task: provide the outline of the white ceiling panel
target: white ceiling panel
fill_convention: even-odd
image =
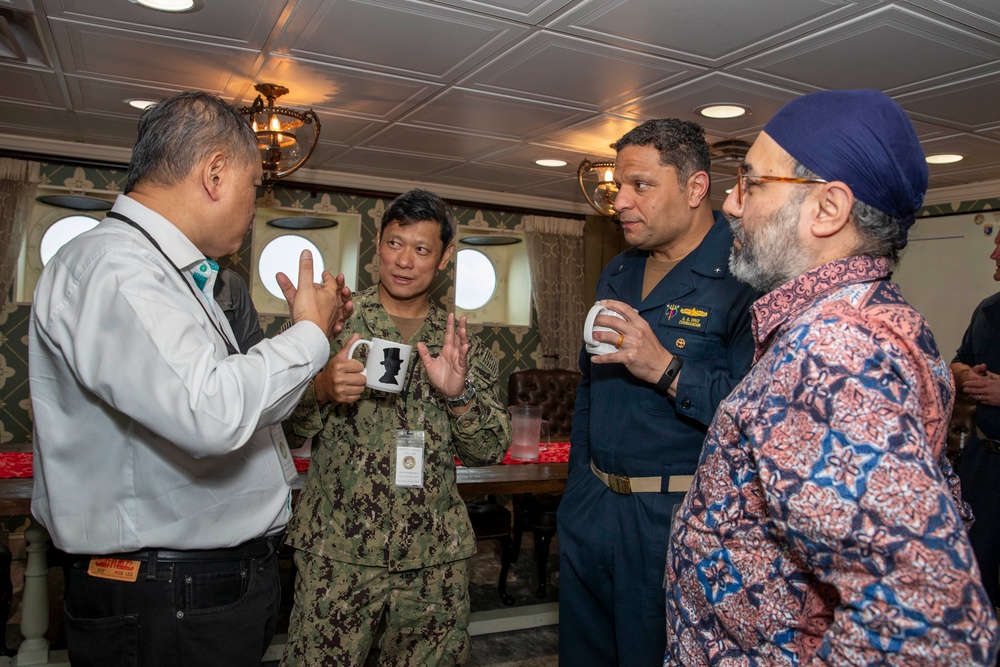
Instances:
[[[403,0],[325,0],[311,14],[304,10],[296,11],[278,45],[278,49],[300,58],[331,62],[409,76],[423,77],[442,82],[450,81],[525,32],[527,28],[495,19],[448,8]],[[408,52],[414,57],[400,58]]]
[[[501,137],[520,138],[530,138],[558,125],[582,118],[585,113],[565,106],[557,106],[460,89],[450,89],[438,97],[426,103],[405,119],[409,123],[441,129],[452,128]]]
[[[617,114],[647,119],[673,116],[698,122],[710,132],[726,135],[735,135],[758,130],[775,112],[801,93],[772,85],[760,83],[722,72],[714,72],[699,78],[658,92],[613,110]],[[730,119],[712,119],[699,116],[696,111],[707,100],[713,100],[717,103],[739,104],[749,108],[750,114]]]
[[[595,110],[602,110],[641,97],[654,89],[689,78],[702,72],[703,68],[578,39],[555,35],[535,35],[462,82],[463,86],[514,96],[522,96],[562,104],[585,106]]]
[[[438,3],[528,24],[535,25],[554,14],[566,6],[574,3],[570,0],[492,0],[488,2],[477,0],[440,0]]]
[[[189,41],[131,31],[106,28],[97,25],[52,21],[50,25],[63,72],[149,85],[166,84],[174,88],[195,88],[221,94],[225,93],[234,80],[245,78],[257,57],[257,52],[201,42]]]
[[[863,88],[905,92],[908,87],[958,73],[973,75],[983,69],[992,67],[1000,57],[1000,43],[908,10],[887,6],[868,14],[746,61],[737,71],[767,76],[776,81],[813,90]]]
[[[0,45],[0,153],[126,161],[139,114],[123,101],[137,96],[158,99],[187,88],[210,91],[241,107],[252,103],[255,83],[276,83],[291,89],[278,104],[317,112],[322,122],[321,141],[302,173],[321,181],[363,188],[366,176],[382,191],[390,181],[532,195],[559,211],[589,213],[575,182],[580,160],[614,157],[610,145],[643,120],[667,116],[700,121],[710,142],[753,139],[777,109],[803,92],[866,86],[887,91],[911,114],[925,150],[966,154],[961,164],[932,168],[932,187],[968,185],[1000,176],[1000,0],[631,0],[205,0],[200,10],[179,14],[151,11],[124,0],[0,0],[0,10],[19,30]],[[742,103],[753,112],[737,120],[699,118],[695,110],[711,103]],[[713,200],[718,206],[732,180],[729,162],[713,165]],[[533,163],[539,157],[566,159],[564,168],[544,171]]]
[[[3,100],[14,101],[56,106],[62,108],[65,104],[65,100],[59,85],[59,76],[53,71],[40,71],[36,68],[27,67],[18,65],[10,65],[0,62],[0,88],[3,92]]]
[[[552,27],[595,40],[645,52],[662,54],[707,65],[719,65],[746,51],[757,50],[789,35],[818,27],[873,1],[851,2],[847,0],[768,0],[764,2],[684,0],[588,0],[577,4],[576,8],[554,23]]]
[[[517,141],[483,137],[479,135],[426,129],[399,124],[393,126],[364,142],[364,146],[384,150],[423,154],[455,159],[463,159],[471,155],[480,155],[492,153],[510,145],[518,145]]]
[[[402,77],[344,67],[297,60],[277,55],[269,59],[257,78],[257,81],[278,82],[290,89],[289,95],[281,98],[281,105],[305,105],[318,109],[326,109],[366,116],[375,119],[394,119],[440,89],[440,85]],[[248,104],[256,93],[251,90],[248,94]]]
[[[109,26],[140,32],[254,49],[260,49],[290,3],[282,0],[241,0],[238,12],[226,4],[208,0],[199,12],[179,13],[157,12],[125,0],[41,0],[50,22],[76,23]]]
[[[1000,118],[1000,63],[993,73],[928,90],[900,96],[898,102],[913,116],[956,128],[972,131],[994,125]]]

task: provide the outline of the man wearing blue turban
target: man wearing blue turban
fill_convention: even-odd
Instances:
[[[964,521],[971,518],[943,449],[955,390],[927,323],[904,299],[889,277],[927,188],[927,167],[913,126],[901,108],[880,91],[862,90],[817,92],[792,101],[768,122],[748,153],[724,207],[736,237],[729,265],[734,276],[766,293],[752,305],[755,365],[719,408],[709,432],[695,478],[676,519],[667,562],[667,649],[664,665],[993,665],[998,645],[997,622],[969,544]]]

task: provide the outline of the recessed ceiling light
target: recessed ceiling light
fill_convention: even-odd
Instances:
[[[697,113],[705,117],[716,119],[726,119],[739,117],[750,113],[750,108],[737,104],[714,104],[696,108]]]
[[[137,99],[129,99],[123,100],[128,104],[133,107],[137,109],[144,110],[149,107],[155,104],[156,102],[152,100],[144,99]]]
[[[539,159],[534,162],[539,166],[554,168],[566,166],[567,165],[567,161],[559,159]]]
[[[132,3],[158,11],[171,12],[181,12],[194,11],[200,9],[203,5],[202,0],[128,0]]]
[[[948,164],[957,162],[963,160],[964,156],[957,154],[934,154],[926,156],[926,162],[930,164]]]

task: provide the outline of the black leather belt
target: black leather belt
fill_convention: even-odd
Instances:
[[[188,550],[148,549],[130,552],[113,554],[103,554],[99,557],[125,560],[146,560],[166,562],[204,562],[259,559],[274,553],[280,548],[284,538],[284,533],[276,535],[252,540],[237,546],[227,548],[204,550]]]

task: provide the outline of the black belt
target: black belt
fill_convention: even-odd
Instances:
[[[257,559],[265,557],[278,551],[284,539],[284,532],[277,535],[255,539],[233,547],[207,550],[188,550],[148,549],[130,552],[113,554],[102,554],[98,557],[125,560],[144,560],[168,562],[204,562]]]

